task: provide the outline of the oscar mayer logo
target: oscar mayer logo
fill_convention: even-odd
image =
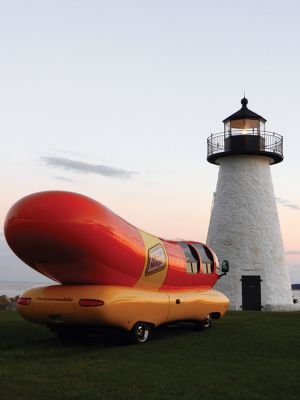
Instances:
[[[166,257],[164,249],[162,245],[158,244],[148,250],[148,260],[147,267],[145,273],[145,275],[149,275],[157,272],[163,270],[166,266]]]

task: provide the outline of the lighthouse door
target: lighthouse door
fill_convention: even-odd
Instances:
[[[257,275],[251,276],[249,276],[243,275],[241,280],[242,282],[242,309],[245,310],[257,310],[261,311],[261,277]]]

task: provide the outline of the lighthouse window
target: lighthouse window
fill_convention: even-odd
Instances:
[[[194,251],[194,248],[192,253],[191,248],[191,246],[184,242],[179,242],[178,244],[180,245],[184,252],[186,260],[186,272],[191,274],[198,273],[200,268],[200,260],[196,251],[194,255],[193,256]],[[196,257],[194,257],[195,254]]]
[[[211,253],[208,248],[207,248],[203,245],[199,243],[193,243],[193,247],[195,247],[199,253],[201,258],[202,264],[202,273],[206,274],[210,274],[213,273],[214,269],[214,262],[213,257]]]

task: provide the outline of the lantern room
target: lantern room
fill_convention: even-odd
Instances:
[[[219,164],[218,159],[225,157],[243,155],[263,156],[269,159],[270,164],[275,164],[283,161],[283,140],[281,135],[274,132],[269,132],[265,130],[266,119],[247,108],[248,101],[245,97],[241,100],[242,108],[223,120],[224,125],[224,129],[222,133],[211,134],[207,141],[207,159],[210,163]]]
[[[230,116],[223,120],[224,126],[224,132],[227,132],[229,135],[234,134],[247,134],[258,135],[262,132],[265,132],[265,127],[266,119],[252,111],[247,108],[248,101],[245,97],[241,100],[242,108]]]

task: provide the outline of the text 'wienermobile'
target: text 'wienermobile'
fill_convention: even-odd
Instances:
[[[208,246],[197,242],[164,240],[142,231],[128,223],[101,204],[85,196],[69,192],[57,191],[49,191],[32,194],[21,199],[10,209],[5,222],[5,234],[7,242],[16,255],[25,263],[42,274],[58,282],[58,284],[32,288],[28,290],[19,298],[18,309],[21,315],[29,321],[45,324],[62,338],[84,332],[94,332],[97,327],[110,326],[124,329],[132,342],[141,343],[147,340],[152,327],[175,321],[193,321],[200,330],[209,327],[212,319],[220,318],[228,309],[229,301],[225,295],[212,289],[217,280],[228,271],[228,263],[224,262],[221,267],[215,254]]]

